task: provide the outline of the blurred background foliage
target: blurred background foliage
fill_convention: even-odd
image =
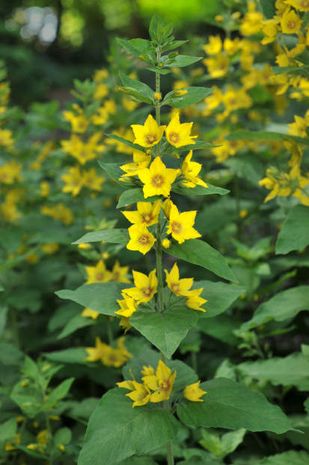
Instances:
[[[178,0],[174,3],[162,0],[3,0],[0,3],[0,56],[6,62],[14,102],[26,106],[34,100],[62,99],[64,89],[69,88],[74,78],[83,79],[89,76],[92,71],[108,62],[110,50],[115,36],[136,37],[146,37],[148,24],[151,16],[156,13],[174,23],[177,35],[189,37],[194,34],[205,35],[206,25],[208,34],[214,32],[209,25],[215,16],[229,3],[237,3],[237,0],[227,2],[223,0]]]

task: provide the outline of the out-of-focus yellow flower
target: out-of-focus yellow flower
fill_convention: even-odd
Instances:
[[[50,186],[49,182],[45,181],[42,181],[40,184],[40,196],[43,197],[47,197],[49,195],[50,191]]]
[[[260,32],[262,24],[263,18],[264,20],[262,13],[258,12],[256,9],[256,5],[255,1],[249,0],[248,3],[248,10],[246,14],[244,16],[241,23],[240,27],[240,31],[243,36],[251,36],[256,34]]]
[[[100,192],[102,188],[102,184],[104,183],[104,179],[102,176],[98,176],[96,171],[95,168],[92,168],[83,172],[83,182],[84,186],[91,190],[95,191]]]
[[[90,308],[86,307],[86,309],[85,307],[80,315],[86,318],[90,318],[94,320],[95,320],[100,316],[100,312],[94,310]]]
[[[61,176],[61,178],[64,183],[62,190],[65,193],[69,193],[73,195],[71,196],[77,196],[80,192],[84,185],[84,178],[80,169],[79,166],[75,166],[70,168]]]
[[[1,129],[0,127],[0,146],[4,147],[8,149],[12,147],[14,144],[13,136],[12,131],[11,131],[7,129]]]
[[[53,218],[60,221],[65,224],[68,225],[73,223],[74,217],[72,210],[68,207],[61,203],[59,203],[52,206],[42,206],[41,211],[42,214]]]
[[[97,132],[91,135],[87,141],[83,141],[78,135],[73,134],[70,139],[61,141],[61,144],[63,151],[68,154],[75,158],[79,163],[83,165],[89,161],[95,159],[98,155],[104,151],[104,145],[100,144],[101,134],[100,132]]]
[[[88,127],[88,120],[84,114],[83,114],[82,110],[79,105],[73,105],[73,107],[74,111],[64,111],[63,114],[64,119],[70,123],[71,125],[72,132],[81,134],[85,133]]]
[[[103,260],[101,260],[94,266],[89,266],[85,267],[86,275],[87,273],[87,279],[86,284],[98,283],[103,282],[107,282],[111,280],[111,275],[110,271],[107,270]]]
[[[21,180],[21,166],[18,162],[14,161],[10,161],[2,165],[0,165],[0,183],[7,184],[7,185],[12,184]]]
[[[41,248],[43,252],[49,255],[51,255],[57,252],[58,251],[60,247],[59,244],[55,243],[47,243],[42,245]]]
[[[111,280],[114,281],[122,283],[129,283],[130,281],[127,276],[129,268],[128,266],[121,266],[119,262],[117,260],[114,264],[112,269],[110,273],[111,273]]]
[[[128,351],[125,346],[125,337],[119,338],[116,342],[116,348],[113,347],[101,341],[101,340],[98,336],[95,341],[95,347],[86,347],[87,356],[86,361],[91,362],[101,361],[105,366],[110,366],[118,368],[125,364],[131,357],[131,355]]]
[[[300,18],[294,10],[289,10],[288,8],[283,14],[280,20],[280,22],[282,33],[287,34],[296,34],[300,32],[301,28],[302,22]]]
[[[185,387],[184,391],[183,389],[183,394],[186,399],[193,402],[203,402],[202,396],[206,395],[206,391],[201,388],[200,385],[200,381],[197,382],[189,385]]]
[[[276,40],[277,35],[279,30],[278,26],[279,20],[278,18],[273,18],[263,21],[262,26],[262,31],[264,35],[264,37],[261,42],[264,46],[265,45],[269,44]]]
[[[213,78],[216,79],[224,77],[228,73],[229,67],[229,61],[228,57],[224,54],[220,54],[215,57],[207,58],[203,60],[203,62],[207,67],[209,75]]]
[[[96,86],[93,97],[96,100],[101,100],[108,95],[109,90],[107,85],[104,83],[98,83]]]
[[[294,122],[289,124],[288,127],[288,133],[295,136],[302,137],[307,137],[307,129],[309,126],[309,109],[304,117],[303,117],[296,115],[294,117]]]
[[[293,7],[297,10],[303,12],[309,12],[309,0],[285,0],[285,3]]]

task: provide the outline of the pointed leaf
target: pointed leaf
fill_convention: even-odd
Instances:
[[[209,301],[205,305],[207,312],[203,314],[203,318],[211,318],[216,316],[226,311],[239,297],[245,290],[245,289],[239,286],[233,284],[229,284],[222,282],[216,282],[203,280],[195,282],[194,289],[203,288],[204,290],[201,296]]]
[[[136,329],[168,358],[170,358],[177,349],[181,342],[185,337],[190,329],[195,325],[199,317],[198,312],[190,309],[185,306],[181,307],[170,308],[163,312],[156,312],[145,309],[139,308],[137,312],[131,317],[130,322],[135,329]]]
[[[174,187],[172,190],[177,193],[183,195],[185,195],[189,197],[195,196],[214,195],[214,194],[221,195],[225,195],[229,193],[230,191],[226,189],[220,187],[214,186],[208,183],[208,187],[206,188],[202,186],[197,186],[193,188],[188,188],[181,186]]]
[[[103,241],[108,243],[126,245],[129,240],[127,229],[107,229],[105,230],[97,231],[93,231],[85,234],[77,240],[73,242],[73,244],[90,243],[95,242],[99,242]]]
[[[207,392],[203,403],[193,403],[188,401],[184,401],[179,404],[177,409],[177,413],[181,421],[187,425],[193,427],[208,427],[232,429],[244,428],[252,432],[263,431],[270,431],[279,434],[281,434],[291,429],[291,425],[287,416],[283,413],[279,407],[268,402],[263,394],[251,390],[244,385],[225,378],[216,378],[201,385]]]
[[[116,388],[109,391],[102,398],[90,418],[83,447],[78,460],[78,465],[89,465],[116,464],[134,455],[145,455],[163,446],[175,436],[175,426],[176,422],[173,417],[168,411],[161,408],[156,408],[140,407],[132,408],[132,401],[125,396],[126,390]]]
[[[184,241],[184,244],[174,244],[165,252],[175,257],[200,266],[227,280],[234,281],[238,281],[229,267],[224,257],[215,249],[206,242],[198,239]]]
[[[109,282],[107,283],[85,284],[74,290],[63,290],[56,292],[56,295],[62,299],[66,300],[70,300],[79,304],[97,311],[105,315],[114,316],[114,312],[118,309],[117,300],[121,298],[121,290],[127,286],[123,284],[114,282]]]
[[[308,207],[299,205],[291,209],[286,218],[279,233],[276,244],[276,254],[286,254],[292,251],[297,250],[302,251],[309,243],[309,211]]]

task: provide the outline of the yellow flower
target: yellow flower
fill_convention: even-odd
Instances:
[[[0,129],[0,146],[7,148],[7,149],[12,147],[14,144],[13,136],[11,131],[7,129]]]
[[[148,167],[151,161],[151,156],[143,152],[139,151],[134,151],[133,154],[133,162],[125,164],[120,166],[120,169],[126,173],[121,176],[120,180],[124,179],[127,177],[138,175],[139,171],[143,169]]]
[[[245,36],[250,36],[256,34],[260,31],[261,27],[261,24],[263,20],[263,16],[261,12],[256,11],[256,5],[254,1],[249,1],[248,4],[248,11],[245,15],[240,26],[240,30],[242,35]]]
[[[87,280],[86,284],[89,284],[103,282],[107,282],[111,280],[111,273],[107,270],[105,265],[103,261],[101,260],[94,266],[89,266],[85,268],[87,276]]]
[[[208,187],[206,183],[201,179],[198,176],[203,166],[199,163],[191,161],[193,153],[191,150],[187,155],[184,160],[181,168],[181,172],[184,178],[182,182],[183,185],[188,188],[193,188],[198,185],[202,186],[207,188]]]
[[[143,147],[151,147],[159,143],[162,137],[164,132],[165,126],[159,126],[158,124],[151,114],[149,114],[144,124],[145,125],[131,125],[135,138],[134,143],[139,145]]]
[[[202,288],[198,289],[190,290],[188,291],[183,293],[183,296],[187,297],[186,304],[189,308],[197,311],[206,312],[206,310],[202,307],[207,301],[207,300],[199,296],[203,292]]]
[[[170,211],[168,228],[167,233],[172,235],[173,238],[180,244],[184,243],[185,240],[197,238],[201,237],[200,233],[196,230],[193,227],[195,220],[196,215],[197,211],[191,211],[180,213],[175,205],[173,204]]]
[[[180,296],[186,297],[186,305],[191,309],[204,312],[207,311],[201,307],[208,301],[199,295],[203,292],[202,288],[194,290],[190,290],[193,284],[193,278],[186,278],[180,279],[177,263],[175,263],[169,273],[165,269],[166,277],[166,282],[169,288],[175,295]]]
[[[262,31],[264,35],[265,36],[261,42],[264,45],[271,43],[276,39],[278,32],[278,20],[277,18],[273,18],[268,20],[263,21],[262,26]]]
[[[95,347],[89,347],[85,348],[87,355],[86,361],[91,362],[95,362],[101,360],[108,349],[108,345],[106,343],[102,342],[100,338],[96,336],[95,343]]]
[[[128,230],[130,239],[127,245],[127,250],[138,251],[144,255],[152,248],[156,240],[154,236],[147,229],[146,225],[141,225],[138,224],[130,226]]]
[[[86,318],[90,318],[94,320],[95,320],[100,316],[100,312],[90,309],[92,308],[85,307],[81,314],[81,316],[82,316]]]
[[[280,22],[282,33],[287,34],[296,34],[301,31],[301,26],[302,22],[300,18],[294,10],[289,10],[288,8],[283,14],[280,20]]]
[[[187,292],[192,287],[193,283],[193,278],[186,278],[180,279],[179,270],[177,263],[175,263],[170,271],[165,270],[166,276],[166,282],[168,287],[175,295],[179,296],[183,296],[185,292]]]
[[[308,110],[304,118],[297,115],[294,116],[294,123],[289,124],[288,127],[288,133],[295,136],[302,137],[307,137],[307,128],[309,125],[309,112]]]
[[[169,399],[172,391],[176,376],[176,372],[172,372],[172,370],[161,360],[159,360],[155,373],[156,374],[148,374],[143,376],[142,380],[144,384],[151,392],[150,397],[150,402],[155,403],[165,401]]]
[[[135,312],[137,308],[137,304],[135,300],[131,297],[122,292],[122,296],[125,297],[121,300],[117,300],[118,305],[121,308],[114,313],[118,315],[125,318],[130,318]]]
[[[49,255],[51,255],[58,251],[59,249],[59,244],[55,243],[46,243],[41,246],[41,250],[45,253]]]
[[[133,401],[133,407],[137,407],[145,405],[150,401],[150,391],[144,384],[136,382],[137,381],[131,380],[133,381],[126,381],[118,383],[117,382],[118,387],[131,390],[131,392],[125,395],[128,397]]]
[[[210,36],[207,44],[203,46],[203,50],[209,55],[217,55],[221,52],[222,48],[222,41],[220,36]]]
[[[160,200],[153,203],[149,202],[137,202],[137,211],[125,211],[121,213],[127,218],[130,223],[135,224],[144,224],[148,227],[157,223],[160,211],[161,204]]]
[[[85,348],[87,354],[86,361],[91,362],[101,361],[105,366],[110,366],[118,368],[125,364],[131,357],[131,355],[126,348],[124,344],[124,337],[120,338],[116,341],[116,348],[112,347],[101,341],[98,336],[95,341],[95,347],[89,347]]]
[[[162,240],[162,246],[166,249],[168,249],[171,245],[171,241],[169,239],[165,238]]]
[[[99,143],[101,138],[101,132],[97,132],[91,135],[87,141],[83,141],[78,135],[73,134],[70,139],[62,141],[61,144],[63,151],[77,159],[79,163],[83,165],[89,161],[95,159],[99,153],[102,153],[104,149],[103,145]]]
[[[70,209],[63,204],[59,203],[55,205],[51,207],[52,206],[42,206],[41,211],[43,215],[49,216],[57,220],[58,220],[67,225],[73,223],[74,218],[73,213]]]
[[[157,293],[158,281],[156,274],[156,270],[155,269],[150,272],[149,276],[137,271],[132,272],[135,287],[124,289],[123,293],[133,298],[137,303],[137,304],[149,302],[153,297]]]
[[[96,86],[93,97],[96,100],[101,100],[107,95],[109,90],[107,85],[103,83],[100,83]]]
[[[127,276],[129,267],[127,266],[121,266],[117,260],[114,264],[112,269],[110,273],[111,275],[111,280],[122,283],[128,283],[130,282]]]
[[[71,124],[72,132],[83,134],[87,129],[88,127],[88,122],[86,116],[82,113],[82,109],[77,105],[72,106],[74,107],[75,113],[70,111],[64,111],[63,114],[64,119],[70,123]]]
[[[61,178],[64,183],[62,190],[65,193],[71,193],[74,197],[78,195],[83,187],[84,185],[84,178],[80,169],[77,165],[68,169],[61,177]]]
[[[309,12],[309,0],[285,0],[285,3],[293,7],[297,10],[304,12]]]
[[[42,181],[40,184],[40,196],[43,197],[47,197],[49,195],[50,191],[50,186],[49,182],[45,181]]]
[[[20,181],[21,177],[21,166],[18,162],[14,161],[10,161],[2,165],[0,165],[0,183],[7,184],[7,185],[11,184],[15,184],[16,182]]]
[[[213,78],[216,79],[224,77],[228,72],[229,68],[229,61],[228,57],[224,54],[217,55],[219,56],[204,59],[203,62],[207,67],[209,75]]]
[[[203,402],[203,399],[200,398],[207,394],[206,393],[201,387],[200,389],[200,381],[197,382],[189,385],[185,387],[184,391],[183,389],[183,394],[186,399],[193,402]]]
[[[196,144],[194,139],[198,136],[191,136],[191,130],[194,123],[180,123],[179,116],[179,112],[176,112],[169,123],[165,130],[167,141],[172,145],[177,148],[188,145]]]
[[[157,195],[162,195],[165,197],[169,197],[172,185],[175,180],[177,176],[179,171],[175,169],[170,169],[165,166],[160,157],[156,157],[151,164],[149,168],[145,168],[138,172],[138,176],[144,185],[143,188],[144,197],[146,198]]]
[[[83,182],[84,186],[91,190],[95,191],[100,192],[102,188],[102,184],[104,183],[104,179],[102,176],[98,176],[96,171],[95,168],[90,168],[92,169],[86,170],[83,174]]]

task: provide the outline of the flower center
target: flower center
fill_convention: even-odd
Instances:
[[[301,6],[304,8],[305,8],[309,7],[309,0],[304,0],[301,2]]]
[[[152,134],[147,134],[145,137],[146,143],[149,144],[153,144],[157,139],[156,135]]]
[[[144,216],[143,214],[143,219],[146,224],[149,224],[152,220],[153,219],[151,215],[149,214],[145,214]]]
[[[175,133],[176,132],[171,132],[169,136],[170,141],[174,143],[177,143],[179,140],[179,134]]]
[[[154,175],[151,180],[153,186],[157,187],[161,187],[164,183],[164,179],[162,175],[156,174],[158,175]]]
[[[294,21],[288,21],[288,25],[287,23],[289,29],[294,29],[296,26],[296,22]]]
[[[176,234],[180,234],[182,230],[182,226],[181,223],[174,221],[173,221],[171,225],[171,227],[172,231]]]
[[[103,279],[104,278],[104,274],[102,273],[97,273],[96,275],[96,279],[99,281]]]
[[[149,244],[150,240],[148,235],[144,234],[140,236],[138,240],[139,243],[143,245]]]
[[[171,287],[173,292],[176,293],[179,291],[179,284],[177,283],[172,283]]]
[[[143,288],[141,289],[143,294],[144,294],[145,297],[150,297],[152,293],[153,289],[149,287],[147,288]]]
[[[160,388],[164,391],[168,391],[170,387],[170,382],[167,380],[165,380],[160,383]]]

